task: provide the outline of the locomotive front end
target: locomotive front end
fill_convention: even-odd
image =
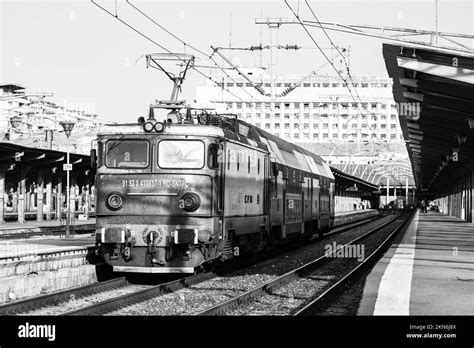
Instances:
[[[218,182],[217,159],[219,146],[217,138],[203,135],[190,135],[193,125],[176,125],[167,128],[166,132],[158,133],[148,133],[138,126],[134,126],[133,132],[113,132],[99,136],[98,147],[98,166],[96,179],[97,195],[96,214],[97,218],[96,245],[106,262],[113,266],[114,271],[123,272],[162,273],[193,273],[197,267],[207,261],[215,258],[221,237],[221,222],[218,206]]]

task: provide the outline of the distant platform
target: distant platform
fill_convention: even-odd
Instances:
[[[31,236],[52,235],[59,235],[64,234],[64,222],[57,221],[53,220],[54,221],[44,221],[40,222],[36,221],[26,221],[25,223],[11,222],[6,222],[0,225],[0,239],[13,238],[27,238]],[[91,218],[85,221],[77,220],[71,227],[71,231],[78,234],[91,233],[95,231],[95,218]]]
[[[351,222],[364,219],[369,217],[378,215],[379,211],[376,209],[366,209],[364,210],[355,210],[351,211],[339,212],[335,213],[334,226],[334,227]]]
[[[473,290],[474,274],[474,224],[446,215],[431,211],[426,214],[422,214],[418,211],[406,231],[399,243],[394,244],[367,277],[358,311],[358,315],[474,315],[474,294]]]

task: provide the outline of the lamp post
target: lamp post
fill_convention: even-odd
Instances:
[[[71,121],[64,121],[59,124],[63,127],[67,140],[67,163],[65,167],[67,178],[66,190],[67,198],[66,224],[66,238],[70,238],[70,182],[70,174],[69,174],[71,169],[70,164],[69,141],[70,135],[75,123]]]

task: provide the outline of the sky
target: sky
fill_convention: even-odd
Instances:
[[[15,83],[24,86],[28,92],[54,93],[50,100],[96,113],[106,121],[135,122],[138,116],[147,116],[149,104],[156,100],[169,99],[172,85],[165,75],[156,70],[146,68],[143,54],[164,51],[101,10],[90,1],[14,1],[0,0],[0,84]],[[251,45],[268,44],[270,39],[269,28],[255,24],[255,18],[266,17],[294,18],[283,0],[249,1],[147,1],[131,0],[131,2],[150,15],[153,19],[188,43],[207,53],[211,53],[210,45],[247,47]],[[308,1],[320,21],[381,26],[390,26],[435,30],[435,0],[411,1],[333,1]],[[272,34],[273,44],[294,44],[309,48],[294,52],[279,51],[276,69],[281,74],[308,74],[326,61],[300,25],[283,25]],[[351,48],[350,64],[353,75],[365,75],[388,76],[382,56],[382,40],[329,31],[331,38],[336,45]],[[97,0],[98,4],[115,13],[116,9],[119,17],[171,51],[197,54],[197,64],[209,65],[207,58],[193,51],[142,17],[123,0]],[[438,0],[438,31],[474,34],[474,1]],[[191,101],[195,98],[195,88],[204,84],[204,78],[191,70],[184,84],[182,98]],[[244,66],[260,65],[260,53],[241,53],[233,52],[231,56]],[[313,18],[304,0],[289,0],[290,5],[304,18]],[[310,30],[321,47],[330,47],[329,41],[318,28]],[[264,66],[268,66],[268,53],[262,56]]]

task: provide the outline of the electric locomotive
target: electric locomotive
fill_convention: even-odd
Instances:
[[[141,118],[137,124],[105,125],[98,132],[97,151],[93,150],[91,158],[97,169],[95,183],[97,191],[96,214],[96,249],[116,272],[165,273],[192,273],[207,263],[218,260],[222,261],[246,254],[258,252],[268,246],[299,238],[308,238],[317,233],[321,234],[330,229],[334,219],[334,178],[329,167],[319,156],[266,132],[231,115],[210,114],[205,110],[193,110],[182,101],[176,101],[177,79],[171,100],[151,105],[148,120]]]

